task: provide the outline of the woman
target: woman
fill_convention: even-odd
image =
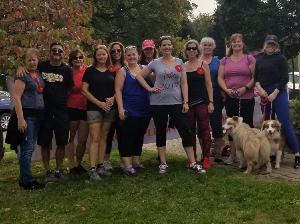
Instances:
[[[36,145],[37,136],[42,119],[44,106],[43,95],[44,82],[37,70],[39,52],[35,49],[28,49],[25,56],[25,64],[28,74],[22,77],[16,77],[14,87],[13,100],[18,123],[17,128],[21,135],[19,163],[20,167],[20,172],[19,185],[25,189],[39,189],[44,187],[45,185],[38,182],[33,178],[31,168],[31,157]]]
[[[85,71],[82,81],[82,93],[87,99],[87,121],[89,125],[90,139],[90,145],[89,149],[90,153],[90,179],[93,181],[97,181],[101,180],[100,175],[111,175],[110,170],[106,169],[103,163],[105,154],[107,137],[111,125],[115,120],[116,111],[114,103],[114,86],[115,72],[111,72],[109,69],[111,62],[110,56],[108,50],[105,45],[100,45],[94,52],[93,56],[94,64]]]
[[[200,43],[201,53],[200,60],[202,60],[208,64],[210,72],[213,91],[213,99],[214,111],[210,115],[210,123],[212,131],[212,135],[214,139],[214,146],[215,162],[222,162],[222,150],[224,146],[223,136],[222,121],[222,110],[224,106],[223,100],[221,94],[221,90],[218,83],[218,71],[220,63],[219,59],[213,56],[213,52],[216,46],[214,39],[210,37],[203,37]]]
[[[150,103],[152,110],[152,117],[153,117],[156,129],[156,145],[157,145],[161,163],[159,166],[159,173],[166,173],[168,166],[166,160],[166,132],[168,116],[173,117],[175,125],[182,139],[183,145],[188,157],[190,163],[189,168],[198,173],[204,173],[202,166],[196,163],[193,150],[193,139],[187,123],[186,114],[189,109],[188,102],[188,89],[186,75],[183,67],[183,63],[181,59],[172,56],[173,45],[170,36],[162,36],[160,39],[160,50],[163,56],[153,61],[138,74],[136,78],[145,89],[151,93],[150,98]],[[152,72],[154,73],[155,79],[154,87],[150,87],[144,79]]]
[[[264,45],[263,49],[263,53],[259,54],[257,58],[255,72],[255,86],[258,93],[261,97],[267,99],[268,103],[266,107],[266,111],[265,117],[269,118],[271,111],[271,103],[272,105],[272,116],[274,120],[274,118],[276,113],[277,118],[281,123],[283,132],[286,138],[287,143],[290,149],[294,152],[295,156],[294,168],[298,169],[300,165],[299,143],[294,130],[290,122],[289,113],[289,104],[286,83],[287,85],[288,79],[288,66],[286,58],[280,53],[280,49],[277,36],[273,35],[267,35]]]
[[[69,113],[70,123],[70,138],[67,147],[69,163],[71,168],[70,171],[71,174],[79,174],[86,173],[86,170],[82,167],[81,163],[85,152],[87,139],[88,135],[88,126],[86,120],[86,97],[81,93],[82,79],[83,75],[87,67],[84,63],[84,55],[82,51],[78,49],[72,50],[69,55],[69,64],[72,68],[73,72],[73,79],[74,85],[70,93],[68,98],[67,105]],[[74,140],[77,133],[77,143],[76,148]]]
[[[111,70],[115,72],[119,72],[117,71],[122,68],[125,64],[124,47],[122,43],[118,42],[113,42],[109,44],[109,51],[113,66]],[[107,137],[107,141],[106,152],[105,156],[104,165],[106,169],[111,171],[113,169],[111,164],[109,160],[112,147],[112,142],[116,131],[117,135],[117,138],[119,138],[118,130],[116,130],[116,121],[112,123],[112,124]]]
[[[149,39],[147,39],[143,41],[142,44],[141,58],[140,59],[139,64],[143,65],[147,65],[152,61],[158,57],[158,53],[156,47],[155,49],[155,44],[153,40]]]
[[[236,34],[232,34],[230,38],[230,43],[229,50],[227,56],[222,59],[220,63],[218,74],[218,82],[221,88],[225,93],[226,96],[225,105],[226,112],[228,117],[236,116],[243,117],[243,121],[249,125],[249,126],[253,127],[253,114],[255,101],[254,100],[254,90],[253,92],[254,77],[253,77],[255,66],[255,58],[252,56],[245,53],[245,45],[243,41],[243,35],[238,33]],[[234,146],[232,142],[232,138],[230,137],[230,142],[231,152],[229,158],[224,162],[227,164],[232,164],[235,159],[236,155],[236,151]]]
[[[125,48],[125,57],[127,65],[118,71],[116,78],[115,85],[116,99],[118,106],[119,116],[120,122],[121,120],[120,129],[119,147],[123,168],[124,175],[135,175],[137,170],[145,168],[140,162],[140,158],[142,151],[144,135],[146,132],[150,119],[150,114],[149,93],[144,88],[140,86],[136,79],[136,74],[140,72],[142,68],[137,62],[139,57],[137,49],[135,46],[129,46]]]
[[[198,128],[198,139],[202,141],[202,148],[203,168],[207,169],[211,167],[210,156],[211,140],[209,122],[209,114],[213,112],[214,108],[213,101],[213,92],[212,85],[209,68],[206,62],[199,60],[200,54],[200,46],[198,41],[192,39],[186,42],[183,53],[185,58],[188,60],[185,65],[188,87],[188,94],[189,110],[187,114],[193,138],[193,150],[196,155],[196,125]]]

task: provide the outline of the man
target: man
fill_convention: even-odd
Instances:
[[[38,141],[38,145],[41,145],[41,153],[43,162],[46,172],[46,182],[53,182],[66,179],[62,172],[63,168],[63,162],[65,155],[65,147],[68,142],[69,134],[69,121],[67,109],[67,100],[68,94],[72,87],[73,86],[72,71],[70,67],[63,63],[64,49],[62,43],[52,43],[50,46],[50,54],[49,61],[41,62],[38,67],[38,70],[41,74],[45,82],[44,96],[45,110],[45,114],[44,121],[41,125]],[[54,173],[50,168],[50,150],[53,134],[54,131],[57,147],[55,155],[56,163],[56,169]]]

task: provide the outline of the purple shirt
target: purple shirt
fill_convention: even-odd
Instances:
[[[225,57],[221,60],[220,64],[224,66],[224,80],[227,87],[227,88],[232,89],[237,89],[242,87],[249,83],[250,79],[251,81],[252,75],[249,66],[253,64],[255,64],[256,60],[255,59],[252,55],[244,55],[244,56],[241,60],[237,61],[233,61],[230,57]],[[254,98],[254,92],[252,87],[251,89],[246,91],[244,95],[241,96],[241,99],[249,99]]]

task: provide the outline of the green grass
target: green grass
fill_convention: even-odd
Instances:
[[[143,157],[144,163],[147,169],[136,177],[123,177],[116,168],[113,177],[107,177],[100,183],[89,183],[86,176],[73,179],[63,184],[49,184],[44,190],[34,191],[24,191],[17,186],[18,167],[13,152],[9,152],[0,164],[0,224],[25,223],[42,223],[60,224],[69,223],[73,224],[84,223],[184,223],[218,224],[227,223],[256,223],[267,224],[300,223],[300,184],[276,179],[270,179],[266,177],[246,176],[238,171],[222,167],[212,169],[205,175],[198,175],[184,170],[185,158],[173,155],[169,157],[169,172],[163,175],[158,175],[156,156],[154,152],[144,152]],[[43,171],[40,163],[34,163],[34,173],[42,178]],[[118,163],[117,152],[113,152],[113,163],[116,167]],[[83,165],[88,166],[87,159]]]

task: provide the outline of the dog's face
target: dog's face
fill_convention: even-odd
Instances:
[[[263,122],[261,130],[264,132],[267,137],[271,138],[275,137],[279,137],[281,133],[281,123],[279,121],[275,120],[268,120]]]
[[[231,118],[227,118],[223,126],[223,129],[227,132],[231,132],[233,130],[239,125],[243,122],[243,118],[241,117],[234,116]]]

